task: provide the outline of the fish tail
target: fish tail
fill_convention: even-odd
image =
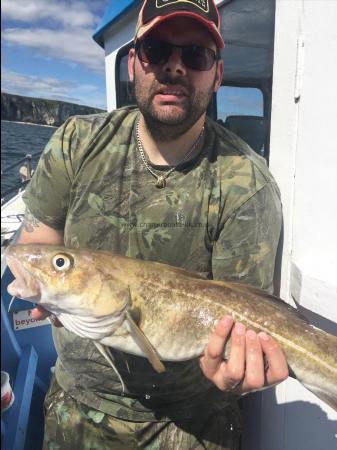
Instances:
[[[107,348],[103,345],[97,342],[94,342],[95,346],[108,362],[113,369],[117,376],[122,386],[123,395],[125,392],[125,385],[122,378],[112,360],[111,356],[106,349]]]

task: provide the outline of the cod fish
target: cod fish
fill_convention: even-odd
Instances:
[[[16,279],[7,289],[10,294],[39,304],[57,316],[65,328],[84,338],[92,339],[114,368],[111,356],[105,347],[112,347],[121,351],[148,358],[155,370],[161,372],[165,370],[163,362],[188,360],[201,355],[217,321],[226,314],[232,315],[235,321],[241,321],[245,326],[258,332],[263,331],[272,336],[281,346],[286,356],[291,375],[337,411],[337,338],[313,326],[293,308],[278,298],[258,289],[237,283],[208,280],[188,271],[161,263],[145,261],[117,255],[108,252],[43,245],[11,245],[6,252],[7,262]]]

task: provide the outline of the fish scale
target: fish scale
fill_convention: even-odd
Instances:
[[[255,332],[264,331],[277,341],[285,353],[291,375],[337,411],[337,338],[312,326],[298,311],[278,298],[256,288],[236,283],[207,280],[186,270],[155,262],[144,261],[113,254],[108,252],[41,245],[12,245],[6,250],[7,261],[16,278],[8,288],[10,293],[24,298],[25,293],[32,297],[35,288],[36,298],[31,301],[37,301],[59,317],[62,323],[62,311],[67,313],[67,318],[63,322],[64,326],[79,335],[89,337],[98,345],[105,345],[130,353],[148,358],[155,370],[162,372],[165,368],[163,362],[188,360],[201,355],[218,320],[228,313]],[[56,257],[60,263],[63,259],[68,263],[63,267],[52,266]],[[101,347],[100,352],[107,357],[107,353]]]
[[[242,322],[247,327],[259,332],[262,331],[266,332],[279,342],[287,354],[287,348],[290,348],[303,355],[306,359],[310,359],[326,368],[337,376],[337,365],[336,358],[333,357],[333,353],[326,355],[324,346],[317,349],[322,352],[315,354],[303,346],[297,344],[286,335],[282,335],[274,329],[269,328],[263,324],[264,316],[259,316],[257,320],[252,313],[250,317],[247,313],[241,313],[235,310],[235,306],[239,308],[238,304],[234,306],[225,305],[215,300],[213,296],[209,298],[195,294],[186,293],[186,288],[184,291],[178,290],[168,293],[168,297],[173,295],[179,298],[185,297],[192,298],[199,305],[203,303],[211,303],[210,308],[218,305],[219,315],[213,314],[213,319],[209,320],[205,328],[209,331],[215,324],[217,317],[221,317],[225,314],[233,314],[234,318]],[[302,319],[296,311],[287,305],[279,319],[283,321],[285,312],[292,316],[301,328],[302,344],[305,339],[306,333],[313,333],[313,337],[318,335],[319,331]],[[164,359],[177,359],[181,354],[187,353],[186,347],[195,345],[195,336],[193,336],[193,342],[189,343],[181,339],[179,350],[176,354],[169,346],[170,354],[165,354],[164,349],[161,353]],[[159,282],[152,282],[152,286],[148,283],[146,288],[155,293],[159,286]],[[263,292],[262,295],[266,297],[264,303],[270,306],[270,300],[274,298]],[[191,350],[190,357],[200,354],[200,347],[195,351]],[[146,321],[141,323],[146,334],[147,332],[147,326]],[[326,344],[326,334],[323,334],[324,345]],[[325,355],[323,356],[331,362],[326,362],[320,355]],[[164,337],[164,335],[158,337],[159,343]],[[209,332],[204,338],[206,345]],[[152,297],[148,295],[148,299],[155,298],[155,294]],[[334,343],[337,344],[337,339],[333,337]],[[281,314],[274,310],[274,314]],[[267,322],[273,324],[272,319]],[[313,343],[312,338],[308,341]],[[283,307],[285,303],[280,303]],[[208,314],[208,319],[210,318],[210,314]]]

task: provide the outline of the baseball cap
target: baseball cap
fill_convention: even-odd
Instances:
[[[206,27],[213,37],[218,48],[224,48],[224,42],[220,32],[220,16],[217,8],[213,0],[145,0],[140,11],[137,24],[135,36],[135,41],[144,38],[150,31],[161,23],[169,19],[180,16],[186,17],[190,17],[198,21]]]

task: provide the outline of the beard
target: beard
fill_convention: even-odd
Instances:
[[[208,90],[197,91],[184,79],[165,74],[160,79],[156,79],[148,89],[143,86],[135,73],[133,89],[137,104],[144,118],[148,130],[155,140],[163,142],[179,137],[189,130],[206,111],[212,97],[214,90],[216,75],[211,85]],[[168,87],[171,85],[183,87],[187,94],[182,102],[178,106],[170,103],[159,106],[154,104],[153,100],[158,90],[164,86]]]

